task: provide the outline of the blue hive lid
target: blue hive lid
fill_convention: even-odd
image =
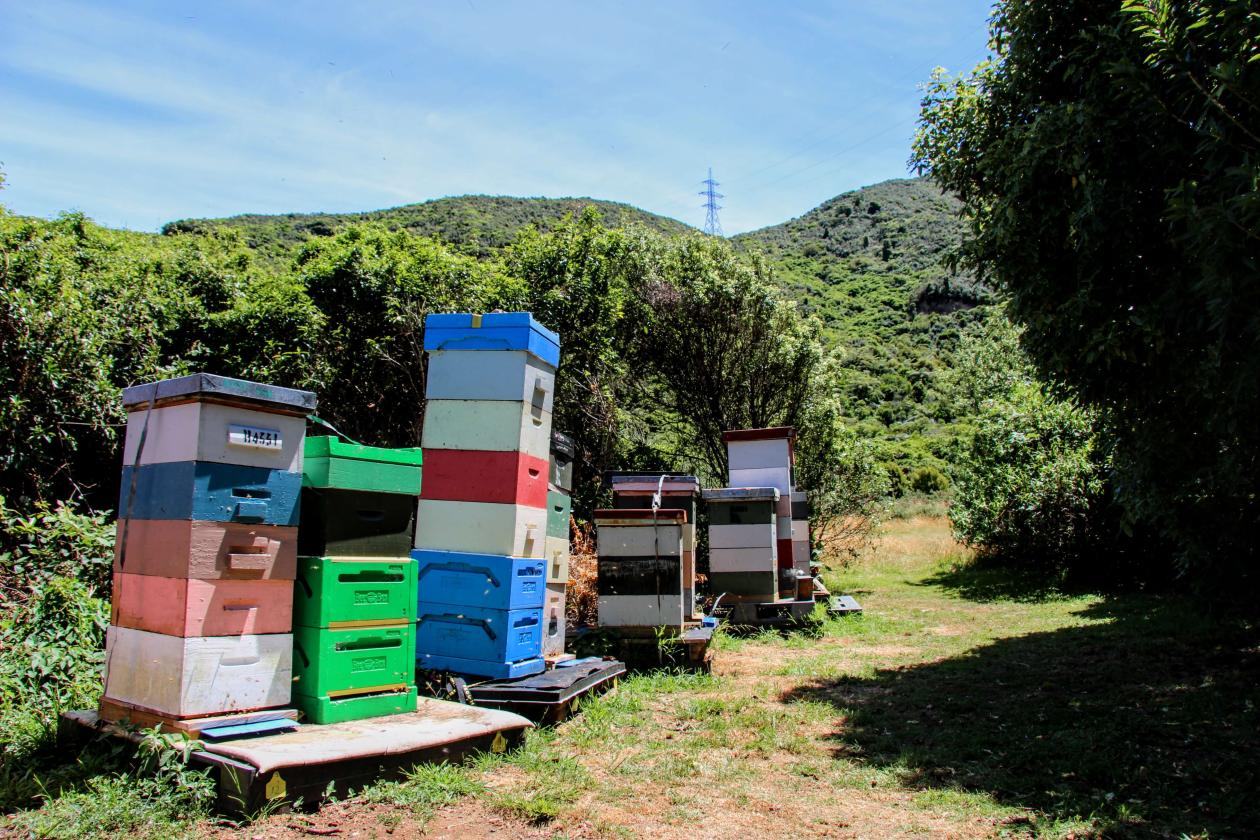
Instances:
[[[530,312],[497,312],[484,314],[462,313],[431,314],[426,317],[424,347],[425,351],[450,350],[505,350],[526,351],[553,367],[558,366],[560,343],[559,336],[539,323]]]

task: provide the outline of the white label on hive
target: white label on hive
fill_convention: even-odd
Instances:
[[[280,430],[262,428],[237,424],[228,424],[228,445],[274,451],[280,451],[283,446],[283,439]]]

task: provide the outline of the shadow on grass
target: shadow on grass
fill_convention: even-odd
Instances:
[[[1083,614],[1106,621],[1091,625],[1005,638],[953,659],[879,671],[872,679],[820,680],[785,694],[784,701],[824,701],[845,712],[844,726],[833,734],[836,755],[897,772],[910,787],[988,793],[1004,804],[1037,809],[1053,820],[1091,819],[1100,837],[1164,837],[1207,832],[1213,838],[1254,836],[1260,821],[1260,638],[1255,624],[1212,625],[1183,601],[1130,595],[1087,608]]]
[[[1059,599],[1081,593],[1070,591],[1059,577],[1042,572],[1016,570],[977,560],[939,571],[916,585],[939,588],[964,599],[979,602],[1010,601],[1025,603],[1035,603]]]

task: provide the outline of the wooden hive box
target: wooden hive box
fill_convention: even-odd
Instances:
[[[553,410],[555,369],[525,352],[467,352],[443,351],[430,353],[426,386],[426,400],[493,401],[507,401],[526,404],[531,412],[538,411],[550,417]]]
[[[134,407],[128,417],[123,452],[123,463],[129,465],[192,461],[212,462],[300,472],[303,467],[303,443],[306,421],[303,415],[283,414],[235,405],[198,401],[161,406],[150,411]],[[143,451],[139,446],[142,435],[144,439]]]
[[[195,461],[184,461],[123,468],[118,508],[120,517],[154,520],[192,520],[294,526],[298,525],[301,473],[264,468]]]
[[[546,559],[417,549],[411,553],[417,564],[418,591],[420,600],[430,604],[445,604],[458,607],[473,606],[502,610],[540,608],[544,606],[546,589]]]
[[[503,675],[523,676],[541,671],[544,665],[541,658],[543,627],[543,608],[503,610],[472,606],[455,606],[421,601],[420,618],[417,629],[417,664],[423,668],[492,677]]]
[[[426,474],[422,499],[469,502],[524,505],[530,507],[544,507],[548,502],[548,482],[549,464],[547,460],[512,451],[436,450],[426,450]]]
[[[425,319],[424,348],[428,352],[442,351],[524,351],[555,369],[559,364],[559,336],[539,323],[529,312],[473,314],[466,313],[430,314]]]
[[[388,625],[415,621],[417,604],[417,571],[415,562],[408,557],[395,558],[301,557],[298,562],[298,572],[293,594],[294,609],[293,616],[295,625],[309,627]]]
[[[546,461],[550,459],[551,413],[529,402],[504,400],[459,400],[430,398],[426,404],[421,445],[427,450],[460,450],[517,452]]]
[[[681,628],[685,615],[682,552],[682,526],[686,520],[686,512],[679,509],[643,510],[614,509],[595,511],[598,559],[598,620],[601,627],[668,627]]]
[[[517,557],[543,558],[547,524],[547,508],[512,504],[501,504],[422,499],[418,502],[415,548],[467,552],[477,554],[494,554]]]
[[[794,462],[794,449],[796,433],[793,427],[771,427],[771,428],[731,430],[723,433],[723,439],[727,449],[728,465],[731,470],[740,470],[774,468],[790,468]]]
[[[546,594],[546,602],[543,615],[543,629],[541,651],[543,657],[555,657],[564,653],[566,636],[566,585],[562,583],[548,583]]]
[[[291,633],[293,614],[293,580],[207,580],[163,577],[123,573],[114,575],[111,623],[116,626],[181,637],[222,636]]]
[[[313,557],[336,556],[403,558],[408,556],[413,543],[416,502],[414,497],[395,493],[352,490],[304,488],[301,492],[302,512],[298,535],[298,551],[300,555]]]
[[[119,520],[116,527],[115,572],[173,578],[260,580],[293,580],[296,570],[297,527],[186,520],[132,520]]]
[[[172,718],[184,718],[276,707],[288,704],[291,695],[293,634],[279,634],[201,637],[180,637],[112,626],[108,630],[104,697]]]
[[[390,448],[369,446],[347,442],[331,436],[306,437],[304,448],[303,487],[348,490],[419,496],[421,489],[423,457],[422,448]]]
[[[560,490],[566,493],[571,493],[573,488],[573,470],[576,457],[576,445],[572,438],[562,433],[553,431],[551,436],[550,451],[550,460],[551,472],[549,480],[552,489]]]
[[[569,577],[570,545],[567,536],[563,538],[550,536],[545,537],[545,546],[546,578],[548,583],[556,583],[567,584]]]
[[[353,627],[296,627],[294,631],[293,676],[294,692],[309,697],[333,697],[375,691],[398,690],[414,683],[415,652],[415,624],[408,622],[389,626]]]

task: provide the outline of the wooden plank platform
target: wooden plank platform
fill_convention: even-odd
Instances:
[[[319,801],[331,783],[334,795],[343,796],[379,779],[399,777],[419,763],[457,762],[473,752],[502,752],[513,747],[533,724],[525,718],[509,712],[420,697],[416,712],[326,725],[304,725],[291,732],[216,741],[192,753],[191,762],[214,769],[218,790],[218,808],[228,814],[251,814],[277,799],[289,805],[299,801],[309,804]],[[72,743],[96,731],[137,743],[141,736],[134,730],[100,720],[94,711],[76,711],[63,714],[62,741]]]
[[[618,678],[626,672],[626,665],[619,661],[593,659],[551,669],[541,674],[516,680],[496,681],[469,686],[468,690],[473,702],[480,706],[515,712],[541,724],[554,724],[566,719],[579,699],[606,691],[615,685]]]

